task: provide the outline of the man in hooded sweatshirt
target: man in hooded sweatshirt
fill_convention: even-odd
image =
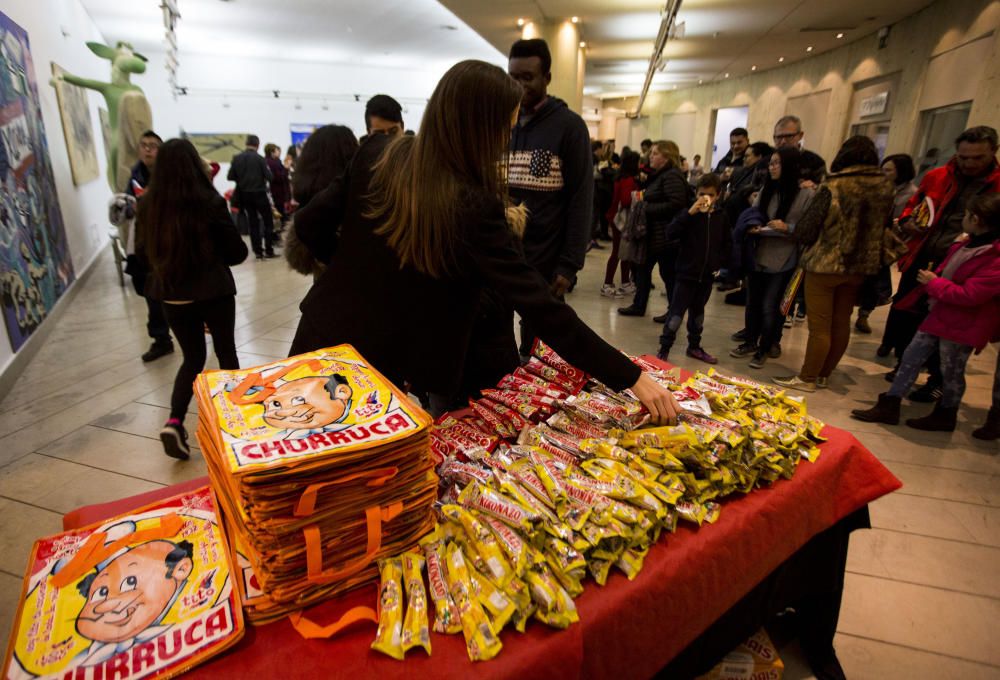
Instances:
[[[550,283],[553,295],[561,299],[574,283],[577,272],[583,268],[591,227],[594,188],[592,155],[588,128],[580,116],[569,109],[565,102],[547,93],[551,78],[551,54],[544,39],[516,41],[510,49],[508,73],[525,88],[518,119],[512,131],[509,161],[509,187],[512,200],[528,208],[528,218],[523,241],[526,258]],[[520,354],[529,355],[535,335],[531,328],[522,323]]]

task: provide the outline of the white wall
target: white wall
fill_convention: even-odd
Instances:
[[[46,136],[60,205],[66,227],[69,249],[75,271],[78,277],[108,241],[106,215],[110,190],[106,182],[106,164],[102,141],[98,141],[99,178],[79,187],[73,184],[55,91],[49,84],[52,60],[73,74],[106,81],[110,74],[110,64],[94,56],[85,46],[86,41],[104,41],[97,28],[77,0],[24,0],[13,3],[4,3],[2,11],[28,33]],[[0,375],[7,368],[14,356],[4,327],[0,332]],[[88,91],[95,140],[102,140],[97,107],[103,104],[103,97]]]

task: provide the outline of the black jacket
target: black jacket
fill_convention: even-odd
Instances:
[[[128,185],[124,189],[125,193],[136,198],[136,188],[140,189],[144,189],[149,182],[151,174],[150,170],[142,161],[138,161],[133,167]]]
[[[373,167],[389,138],[377,134],[363,142],[344,181],[324,190],[296,215],[297,224],[305,223],[307,232],[323,231],[309,222],[326,222],[327,233],[334,231],[328,221],[342,218],[342,228],[329,266],[301,303],[302,318],[292,348],[293,354],[349,342],[379,370],[398,385],[408,382],[420,390],[451,396],[459,387],[482,290],[490,287],[538,331],[538,335],[566,359],[616,389],[628,388],[639,378],[639,369],[587,327],[569,306],[550,295],[548,282],[525,261],[500,201],[471,188],[462,201],[462,239],[457,257],[457,270],[438,280],[401,265],[384,238],[375,234],[379,222],[363,217]]]
[[[155,228],[155,224],[147,224],[137,221],[136,230],[136,255],[147,273],[142,295],[153,300],[188,301],[206,300],[236,294],[236,287],[230,268],[246,260],[248,250],[235,227],[225,200],[216,194],[202,216],[206,222],[205,231],[210,239],[208,258],[179,280],[168,283],[150,267],[145,245],[147,229]]]
[[[588,129],[580,116],[570,110],[563,100],[550,96],[537,112],[526,120],[522,118],[513,129],[510,146],[509,171],[510,196],[517,203],[526,205],[530,212],[524,238],[526,259],[550,281],[556,273],[572,280],[583,267],[591,230],[594,199],[593,159]]]
[[[730,149],[724,157],[719,161],[714,170],[716,174],[722,174],[726,168],[731,166],[735,168],[739,168],[744,167],[745,157],[743,156],[733,160],[732,150]]]
[[[237,191],[246,193],[267,191],[267,183],[272,180],[272,174],[267,165],[266,160],[253,149],[248,149],[233,158],[227,177],[231,181],[235,181],[237,185]]]
[[[731,226],[725,211],[717,209],[710,212],[692,215],[686,210],[678,214],[667,227],[666,234],[668,240],[677,242],[676,276],[680,279],[700,281],[713,281],[713,275],[722,265],[725,258],[731,249]]]
[[[690,205],[691,189],[682,171],[677,168],[662,169],[647,178],[643,194],[647,224],[648,251],[650,255],[658,254],[676,244],[667,239],[666,229],[678,212],[685,209]]]

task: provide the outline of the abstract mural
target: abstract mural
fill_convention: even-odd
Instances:
[[[75,278],[51,165],[27,33],[4,14],[0,12],[0,184],[0,308],[12,349],[16,352],[39,326]]]

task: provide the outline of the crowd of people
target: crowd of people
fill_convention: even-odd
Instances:
[[[349,342],[393,381],[409,389],[435,415],[458,406],[517,367],[539,337],[568,360],[615,389],[631,389],[659,423],[672,421],[678,411],[674,398],[583,323],[566,301],[590,248],[605,239],[611,243],[601,295],[633,298],[618,314],[644,317],[657,270],[668,299],[657,356],[667,360],[686,318],[687,357],[714,365],[718,361],[702,345],[706,306],[715,286],[745,303],[744,327],[734,333],[732,355],[757,370],[780,354],[783,330],[794,316],[807,317],[809,336],[802,368],[796,375],[772,378],[779,386],[809,392],[826,387],[850,341],[852,314],[856,332],[871,333],[868,317],[878,305],[893,304],[878,355],[896,354],[898,365],[887,377],[893,384],[874,408],[853,412],[858,419],[896,424],[901,398],[936,402],[932,414],[907,424],[925,430],[954,430],[968,356],[1000,338],[1000,174],[996,130],[972,126],[957,139],[957,154],[945,166],[928,171],[916,186],[913,160],[901,153],[881,160],[872,140],[858,135],[846,140],[830,164],[802,146],[802,121],[790,114],[775,123],[772,143],[751,141],[747,129],[733,129],[728,152],[709,173],[697,154],[689,164],[673,140],[643,140],[639,152],[591,140],[584,120],[550,92],[551,56],[544,40],[518,40],[510,49],[508,71],[475,60],[458,63],[444,75],[428,103],[418,135],[406,134],[399,102],[379,94],[365,108],[366,135],[358,141],[348,127],[332,125],[314,131],[291,168],[273,143],[258,155],[259,139],[251,136],[228,170],[258,260],[273,256],[278,245],[271,215],[285,223],[284,254],[293,268],[314,278],[290,352],[295,354]],[[191,397],[191,380],[204,367],[206,327],[222,368],[238,368],[233,339],[235,286],[229,269],[249,254],[228,208],[212,186],[210,171],[186,140],[170,140],[140,160],[135,257],[150,311],[150,335],[161,350],[174,332],[184,355],[162,437],[167,454],[183,459],[189,452],[182,419]],[[986,439],[1000,438],[1000,374],[987,423],[974,434]],[[929,371],[928,383],[910,392],[923,368]],[[903,274],[893,295],[892,266]],[[520,338],[515,334],[514,313],[520,317]]]

